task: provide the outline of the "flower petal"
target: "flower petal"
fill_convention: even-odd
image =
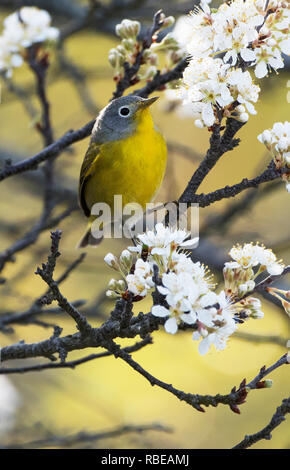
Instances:
[[[158,305],[154,306],[153,305],[151,312],[154,316],[161,317],[165,317],[169,315],[170,314],[169,310],[162,306]]]
[[[165,322],[164,327],[167,333],[174,334],[177,332],[178,328],[177,323],[175,318],[170,318]]]

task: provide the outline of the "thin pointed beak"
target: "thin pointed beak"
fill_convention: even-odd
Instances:
[[[158,97],[153,97],[145,99],[139,104],[139,105],[141,109],[144,109],[150,106],[160,98]]]

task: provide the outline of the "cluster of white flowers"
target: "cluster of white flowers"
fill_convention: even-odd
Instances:
[[[259,79],[268,74],[268,66],[274,69],[283,68],[283,62],[281,53],[290,54],[289,22],[290,12],[289,2],[274,0],[234,0],[230,2],[223,2],[217,10],[211,10],[207,4],[203,2],[200,8],[196,8],[185,21],[183,18],[183,25],[179,24],[180,41],[186,45],[188,53],[193,56],[206,57],[226,52],[223,59],[225,63],[229,62],[234,66],[241,57],[244,62],[248,62],[255,66],[255,74]]]
[[[144,50],[142,57],[142,64],[135,79],[136,82],[143,79],[149,81],[156,75],[159,62],[159,52],[165,52],[165,63],[163,66],[163,72],[167,71],[183,57],[186,55],[186,51],[180,45],[172,33],[167,33],[160,42],[156,42],[156,33],[150,47]],[[137,40],[141,26],[140,22],[125,19],[119,24],[117,24],[115,29],[116,33],[121,39],[121,43],[117,47],[110,50],[108,58],[110,64],[114,70],[114,77],[115,81],[119,81],[123,76],[124,71],[123,66],[126,61],[131,65],[134,63],[138,54],[142,48],[142,41]],[[174,24],[175,20],[172,16],[167,17],[162,13],[160,19],[161,24],[160,30],[169,27]]]
[[[261,310],[261,303],[258,299],[249,296],[255,288],[255,281],[258,276],[266,271],[271,275],[281,275],[285,267],[281,261],[277,260],[276,256],[270,249],[266,249],[263,245],[250,243],[242,245],[236,245],[230,250],[229,255],[234,261],[225,263],[223,271],[226,295],[233,300],[240,311],[242,311],[243,317],[262,318],[264,313]]]
[[[13,68],[21,66],[23,61],[23,50],[34,44],[42,43],[46,41],[55,41],[59,35],[59,29],[50,26],[51,22],[51,18],[48,12],[35,7],[22,7],[21,9],[5,18],[3,31],[0,37],[0,72],[3,71],[9,76],[12,72]]]
[[[279,275],[283,272],[284,266],[281,262],[277,260],[276,255],[270,249],[266,249],[263,245],[249,243],[242,246],[238,245],[234,246],[230,251],[229,254],[234,261],[242,268],[246,269],[252,267],[257,267],[259,264],[259,273],[266,270],[271,275]]]
[[[253,103],[257,102],[259,94],[260,88],[253,83],[251,76],[249,72],[231,68],[229,64],[225,64],[221,59],[212,57],[202,58],[193,57],[188,66],[184,71],[183,84],[179,93],[182,93],[184,104],[191,107],[192,111],[197,118],[195,124],[199,127],[211,127],[218,119],[217,113],[223,110],[223,116],[229,117],[231,116],[243,122],[247,122],[248,116],[247,112],[254,114],[256,113]]]
[[[290,126],[290,122],[287,121],[283,123],[279,122],[274,124],[272,129],[268,129],[258,136],[258,140],[265,145],[267,149],[271,152],[274,158],[275,162],[277,168],[281,168],[285,166],[289,169],[289,173],[288,171],[282,175],[282,178],[285,182],[287,191],[290,192]]]
[[[187,325],[194,330],[193,339],[200,340],[199,352],[205,355],[212,343],[218,351],[225,348],[229,337],[234,333],[239,324],[250,318],[258,319],[263,317],[262,306],[260,300],[250,295],[255,287],[255,278],[265,271],[272,275],[281,274],[284,268],[283,264],[278,260],[272,251],[259,244],[246,244],[242,246],[234,246],[229,253],[233,261],[225,263],[224,272],[225,286],[219,293],[215,292],[212,277],[204,266],[198,262],[193,262],[185,249],[194,244],[194,240],[188,240],[189,234],[182,230],[174,230],[159,223],[154,229],[138,236],[138,244],[123,251],[119,259],[110,252],[105,258],[106,263],[121,274],[123,278],[120,282],[112,278],[109,284],[107,294],[111,298],[123,297],[128,298],[129,292],[134,301],[140,300],[155,289],[155,302],[150,313],[157,317],[164,318],[164,326],[166,333],[176,334],[178,327]]]
[[[252,114],[256,113],[253,103],[257,102],[260,89],[253,81],[250,73],[244,71],[244,67],[254,66],[254,72],[257,78],[264,78],[272,68],[276,70],[285,66],[281,54],[290,54],[289,16],[290,7],[288,2],[275,0],[233,0],[221,4],[217,10],[208,8],[208,2],[204,2],[187,17],[182,17],[177,21],[173,35],[183,46],[191,57],[191,61],[185,71],[183,83],[174,95],[170,89],[167,98],[173,100],[182,100],[191,114],[195,117],[195,124],[199,127],[210,127],[222,117],[232,117],[244,122],[248,119],[248,113]]]

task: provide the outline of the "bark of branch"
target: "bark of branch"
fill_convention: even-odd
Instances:
[[[53,278],[54,270],[56,265],[56,261],[60,254],[58,250],[61,236],[61,231],[51,232],[52,245],[51,243],[51,252],[48,258],[47,263],[42,265],[42,268],[37,268],[36,272],[47,284],[50,289],[50,291],[46,298],[46,303],[48,304],[52,302],[52,300],[56,300],[60,308],[61,308],[66,312],[74,319],[81,334],[87,336],[92,328],[88,322],[85,316],[78,311],[61,293],[59,289],[58,284]]]
[[[209,150],[207,152],[205,157],[202,161],[193,175],[186,188],[180,197],[178,202],[187,203],[192,203],[197,190],[205,178],[221,157],[223,155],[227,152],[235,148],[239,144],[240,140],[234,138],[234,137],[243,124],[234,119],[228,119],[227,121],[225,131],[221,137],[221,128],[219,124],[214,124],[212,131]]]
[[[250,447],[254,444],[262,440],[270,440],[272,436],[271,434],[273,430],[277,428],[286,419],[285,417],[290,411],[290,397],[284,399],[279,407],[277,407],[276,411],[272,417],[268,425],[258,432],[254,434],[250,435],[246,435],[244,439],[239,443],[232,449],[245,449]]]
[[[131,433],[134,434],[142,434],[151,431],[156,431],[168,433],[172,432],[172,429],[161,424],[155,423],[145,425],[125,425],[108,431],[100,432],[80,432],[75,434],[64,436],[55,435],[22,444],[14,444],[8,447],[10,449],[30,449],[50,447],[70,447],[82,444],[87,446],[89,443],[93,443],[105,439],[113,438]]]
[[[105,350],[105,352],[88,355],[73,361],[57,362],[52,362],[41,364],[12,368],[0,368],[0,374],[14,374],[32,372],[37,372],[49,369],[69,368],[73,369],[80,365],[91,361],[100,358],[107,357],[113,354]],[[123,348],[126,353],[132,353],[138,351],[149,344],[152,344],[152,338],[149,336],[145,338],[145,339],[135,343],[134,345]]]

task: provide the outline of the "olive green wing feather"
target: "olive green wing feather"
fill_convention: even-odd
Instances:
[[[79,203],[85,214],[88,218],[90,215],[90,208],[88,208],[85,199],[85,187],[87,182],[91,176],[93,166],[94,162],[98,159],[100,152],[100,145],[91,142],[87,151],[81,167],[79,183]]]

